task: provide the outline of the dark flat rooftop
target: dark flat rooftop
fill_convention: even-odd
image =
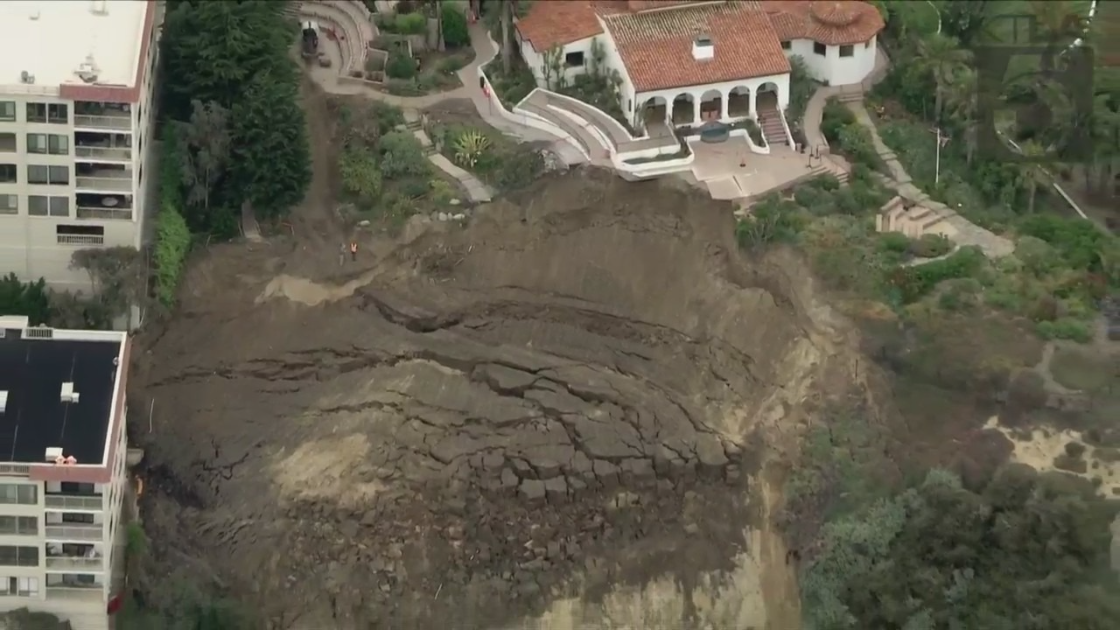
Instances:
[[[105,341],[82,341],[20,338],[10,329],[0,341],[0,391],[8,391],[6,411],[0,415],[0,462],[45,463],[45,452],[48,447],[61,447],[66,455],[75,457],[78,464],[102,464],[118,371],[114,363],[121,349],[120,343]],[[61,387],[64,382],[72,382],[80,400],[76,403],[61,403]]]

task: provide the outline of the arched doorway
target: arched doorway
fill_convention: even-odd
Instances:
[[[673,101],[671,114],[674,125],[689,125],[697,123],[695,116],[694,99],[691,94],[683,93],[676,96]]]
[[[758,87],[756,95],[756,112],[763,113],[778,112],[779,95],[778,93],[779,87],[773,82],[766,82]]]
[[[701,121],[718,120],[722,118],[723,104],[723,93],[714,89],[710,89],[701,94],[700,109],[700,115]]]
[[[730,90],[728,98],[728,113],[730,118],[744,118],[750,116],[751,110],[751,100],[752,96],[750,88],[746,86],[735,86]]]
[[[643,127],[647,127],[652,124],[664,124],[668,119],[668,102],[664,97],[658,96],[653,96],[646,100],[642,105],[640,109],[639,121]]]

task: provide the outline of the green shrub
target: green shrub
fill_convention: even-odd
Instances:
[[[1040,336],[1046,339],[1059,339],[1075,341],[1081,343],[1087,343],[1091,341],[1093,336],[1090,327],[1083,322],[1067,318],[1060,318],[1055,321],[1041,321],[1036,324],[1036,330]]]
[[[825,214],[831,211],[832,207],[831,195],[810,183],[797,186],[794,190],[794,200],[800,206],[816,214]]]
[[[428,174],[429,164],[423,153],[423,149],[417,139],[409,133],[401,131],[394,131],[385,135],[377,146],[382,159],[379,167],[385,178],[396,179],[412,176],[424,176]]]
[[[421,13],[410,13],[408,14],[398,14],[393,21],[393,30],[398,33],[404,34],[417,35],[425,34],[427,27],[427,18]]]
[[[829,173],[827,173],[815,178],[809,182],[809,185],[822,191],[829,192],[835,191],[841,189],[841,183],[835,176]]]
[[[869,167],[878,167],[881,161],[875,148],[870,131],[862,125],[854,122],[839,129],[837,141],[839,148],[851,158],[854,162],[863,164]]]
[[[389,79],[385,85],[385,89],[389,94],[397,96],[412,97],[421,96],[426,92],[415,79]]]
[[[1070,219],[1049,214],[1036,214],[1024,219],[1018,227],[1021,234],[1035,237],[1051,245],[1062,257],[1068,266],[1074,269],[1097,271],[1101,270],[1100,253],[1106,249],[1110,239],[1114,238],[1104,233],[1091,222],[1078,219]]]
[[[449,48],[455,48],[464,47],[470,44],[470,38],[466,16],[462,11],[455,7],[450,5],[446,5],[442,7],[442,19],[443,37],[445,45]]]
[[[37,282],[23,283],[13,272],[0,279],[0,315],[20,315],[28,317],[31,325],[47,324],[51,314],[50,301],[44,278],[40,278]]]
[[[853,216],[859,215],[863,209],[856,197],[852,188],[848,187],[832,193],[836,211],[841,214]]]
[[[797,213],[797,206],[784,201],[772,194],[761,200],[752,207],[749,216],[739,221],[736,228],[736,237],[741,247],[749,249],[773,242],[787,242],[795,240],[804,227],[804,223]]]
[[[382,177],[372,156],[367,151],[347,148],[339,158],[339,166],[342,184],[345,191],[356,196],[364,203],[369,204],[373,202],[379,197],[382,186]]]
[[[952,242],[943,235],[935,234],[926,234],[910,242],[910,251],[913,256],[920,258],[935,258],[947,254],[952,250],[953,246]]]
[[[846,106],[834,97],[827,101],[822,115],[821,130],[826,139],[831,143],[838,140],[841,129],[857,123],[855,116]]]
[[[985,258],[982,252],[977,247],[966,247],[945,258],[920,265],[900,267],[891,272],[888,279],[891,286],[897,290],[903,303],[911,303],[926,295],[940,283],[949,279],[975,277],[982,266]]]
[[[389,56],[386,65],[385,72],[390,78],[397,79],[412,79],[417,73],[415,61],[406,53],[398,51],[393,51]]]
[[[882,207],[889,199],[889,195],[876,185],[872,184],[870,185],[861,181],[854,181],[849,183],[849,188],[854,199],[858,207],[861,212],[875,211]]]
[[[879,246],[881,250],[898,254],[907,254],[910,250],[911,239],[902,233],[896,232],[888,232],[880,235],[878,241]]]
[[[191,237],[186,221],[175,206],[165,205],[160,208],[156,218],[156,234],[153,254],[156,279],[156,291],[158,299],[167,307],[174,303],[175,295],[190,247]]]
[[[451,75],[456,73],[468,64],[468,62],[466,58],[460,55],[443,58],[438,64],[437,68],[437,72],[444,75]]]

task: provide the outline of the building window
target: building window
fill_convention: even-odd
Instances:
[[[69,137],[65,135],[53,134],[27,134],[27,153],[38,154],[69,155]]]
[[[60,492],[65,494],[86,495],[96,495],[96,485],[92,483],[74,482],[60,482]]]
[[[45,123],[47,120],[47,108],[46,104],[40,103],[26,103],[26,122],[31,123]]]
[[[12,164],[0,164],[0,183],[18,183],[17,169],[16,165]]]
[[[77,245],[81,246],[98,245],[104,245],[104,227],[92,225],[60,225],[56,227],[56,242],[61,245]]]
[[[12,122],[16,121],[16,103],[13,101],[0,101],[0,121],[5,121]]]
[[[0,516],[0,534],[11,535],[39,535],[38,521],[37,517]]]
[[[39,595],[39,578],[20,577],[0,577],[0,595],[10,595],[30,597]]]
[[[0,133],[0,152],[11,153],[17,152],[17,142],[15,133]]]
[[[35,485],[23,484],[0,484],[0,504],[14,504],[33,505],[38,503],[38,489]]]
[[[60,516],[63,523],[94,524],[94,515],[91,513],[73,513],[65,512]]]
[[[0,566],[38,566],[40,557],[39,548],[35,547],[5,546],[0,546]]]
[[[0,194],[0,214],[5,214],[9,215],[18,213],[18,195]]]
[[[59,196],[28,195],[28,214],[31,216],[44,216],[65,217],[69,217],[69,205],[70,201],[68,197]]]
[[[784,50],[791,50],[791,42],[789,41],[781,41],[781,48]]]
[[[570,68],[583,66],[585,62],[584,57],[584,53],[581,51],[567,53],[565,56],[565,65]]]
[[[825,56],[827,51],[827,47],[823,44],[816,42],[814,42],[813,50],[815,55]]]
[[[28,184],[67,185],[70,183],[69,170],[69,166],[57,166],[27,165]]]
[[[839,49],[839,57],[852,57],[854,54],[854,45],[841,45]]]
[[[47,122],[54,124],[69,124],[69,116],[68,105],[64,104],[48,104]]]

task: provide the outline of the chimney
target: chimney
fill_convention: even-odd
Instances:
[[[714,45],[710,36],[701,34],[696,37],[693,44],[692,51],[694,59],[699,61],[706,60],[710,60],[714,58]]]

